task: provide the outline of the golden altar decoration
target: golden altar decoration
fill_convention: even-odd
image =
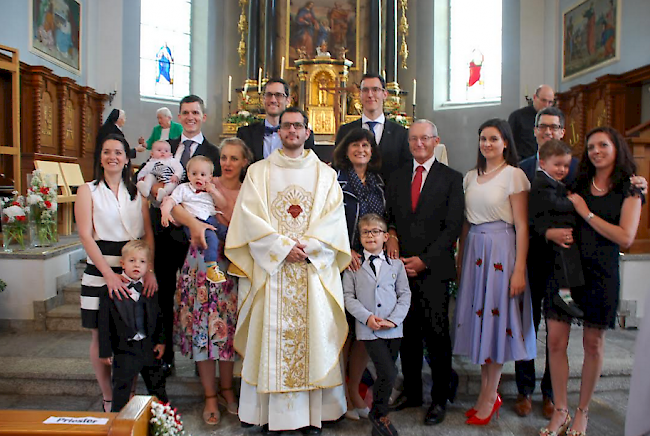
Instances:
[[[299,70],[298,74],[304,94],[300,96],[304,103],[314,134],[335,134],[346,112],[345,90],[347,83],[349,70],[353,63],[346,59],[334,59],[328,56],[320,56],[313,59],[299,59],[295,63]]]

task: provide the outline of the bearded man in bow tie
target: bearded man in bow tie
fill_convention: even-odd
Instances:
[[[290,93],[288,84],[282,79],[276,78],[272,78],[267,81],[262,95],[266,117],[264,121],[245,126],[240,127],[237,132],[237,137],[243,140],[249,148],[253,151],[254,157],[254,161],[258,161],[267,158],[274,150],[282,148],[282,143],[280,139],[279,132],[280,114],[286,109],[290,99]],[[314,149],[314,143],[313,134],[307,138],[304,147],[306,149]]]

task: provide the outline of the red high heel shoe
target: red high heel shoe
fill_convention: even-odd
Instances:
[[[471,408],[465,412],[465,416],[468,418],[475,415],[477,412],[477,411],[474,407]]]
[[[499,410],[502,405],[502,401],[501,397],[497,393],[497,397],[491,412],[489,416],[483,419],[479,418],[475,415],[471,416],[466,422],[466,424],[470,425],[483,426],[488,424],[491,420],[492,416],[496,413],[497,420],[499,416]]]

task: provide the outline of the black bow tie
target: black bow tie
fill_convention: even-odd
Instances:
[[[132,288],[133,289],[139,293],[142,293],[143,289],[143,283],[140,281],[134,282],[136,281],[133,281],[129,283],[128,288]]]
[[[268,136],[273,135],[273,134],[278,132],[279,128],[279,125],[274,127],[272,127],[265,125],[264,128],[264,136]]]

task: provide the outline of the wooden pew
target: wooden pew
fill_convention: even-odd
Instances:
[[[149,396],[134,396],[120,413],[88,412],[50,411],[16,410],[0,410],[0,436],[24,436],[28,435],[61,436],[67,435],[76,436],[147,436],[153,397]],[[42,424],[45,420],[52,416],[59,417],[85,417],[105,418],[109,421],[104,425]]]

